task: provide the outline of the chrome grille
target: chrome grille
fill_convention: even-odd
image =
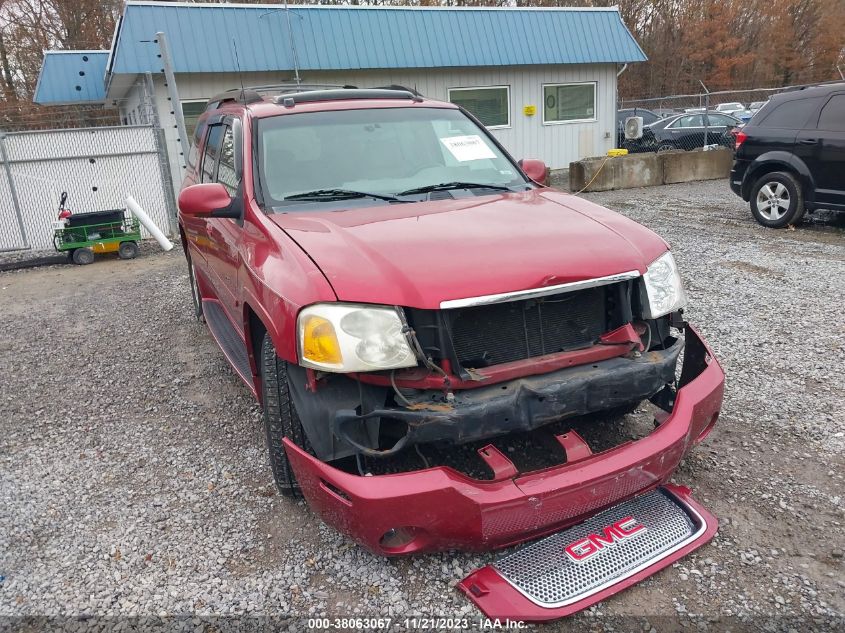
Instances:
[[[500,559],[493,566],[511,585],[536,604],[547,608],[564,606],[582,599],[620,581],[664,557],[698,536],[706,527],[702,519],[688,510],[663,490],[658,489],[608,509],[578,525],[540,540]],[[590,557],[577,562],[567,555],[564,548],[592,534],[601,534],[604,528],[629,516],[634,517],[645,529],[601,549]]]

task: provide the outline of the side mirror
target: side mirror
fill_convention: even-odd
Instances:
[[[219,183],[202,183],[189,186],[181,191],[178,198],[178,207],[183,215],[201,217],[231,217],[225,214],[232,203],[232,199],[225,187]]]
[[[524,159],[518,162],[527,177],[538,184],[545,185],[547,178],[547,167],[543,161],[535,159]]]

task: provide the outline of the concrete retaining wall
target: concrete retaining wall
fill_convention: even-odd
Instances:
[[[716,150],[704,151],[700,150],[671,152],[663,153],[659,155],[663,165],[663,184],[667,184],[724,178],[728,178],[733,163],[734,153],[725,147]]]
[[[650,186],[712,179],[727,178],[733,162],[733,152],[725,147],[713,150],[675,151],[660,153],[631,154],[624,156],[608,158],[605,163],[605,157],[588,158],[571,163],[569,170],[569,191],[602,191]],[[590,186],[584,189],[589,182]]]

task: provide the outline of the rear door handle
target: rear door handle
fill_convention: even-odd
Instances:
[[[818,143],[818,139],[799,139],[798,142],[799,144],[810,145],[814,145]]]

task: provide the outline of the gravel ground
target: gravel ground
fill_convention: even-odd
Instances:
[[[265,457],[259,408],[231,371],[205,329],[190,317],[188,284],[182,255],[146,249],[139,259],[125,262],[102,257],[90,267],[58,266],[0,274],[0,357],[3,371],[0,422],[0,616],[74,615],[149,616],[261,616],[440,615],[477,619],[480,614],[453,588],[457,581],[495,555],[441,554],[392,561],[372,556],[322,524],[305,506],[276,496]],[[728,375],[725,403],[717,429],[683,464],[675,478],[720,518],[721,530],[712,543],[641,584],[565,622],[542,627],[548,630],[841,630],[845,625],[843,450],[845,446],[845,317],[845,232],[829,225],[808,225],[796,231],[770,231],[757,226],[723,180],[585,196],[646,224],[672,243],[690,295],[689,315],[713,346]],[[296,621],[290,630],[304,630],[305,621]]]

